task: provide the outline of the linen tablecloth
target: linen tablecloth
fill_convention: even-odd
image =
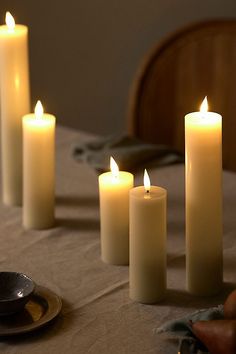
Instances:
[[[68,353],[121,354],[140,353],[177,354],[176,342],[157,334],[155,329],[166,321],[183,316],[198,309],[216,305],[222,302],[231,289],[236,287],[236,217],[236,174],[224,171],[224,271],[225,287],[220,295],[210,298],[195,298],[185,292],[185,235],[184,212],[184,165],[176,165],[149,171],[152,182],[168,189],[168,291],[166,299],[157,305],[143,305],[129,300],[128,267],[111,266],[103,263],[100,258],[99,209],[97,174],[86,164],[78,164],[71,156],[71,146],[74,140],[86,141],[89,135],[61,127],[57,129],[56,193],[56,226],[50,230],[40,231],[24,230],[22,226],[22,209],[9,207],[0,204],[0,270],[4,270],[24,272],[33,278],[38,284],[48,287],[59,295],[63,301],[63,309],[56,321],[34,333],[12,338],[0,338],[0,353],[19,354]],[[142,175],[135,175],[135,185],[142,183]]]

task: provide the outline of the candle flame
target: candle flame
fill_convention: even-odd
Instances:
[[[203,115],[204,114],[208,112],[208,104],[207,97],[206,95],[200,107],[200,111]]]
[[[150,188],[151,184],[150,183],[150,179],[146,169],[145,168],[144,175],[144,179],[143,177],[144,185],[145,189],[148,194],[150,192]]]
[[[115,178],[117,178],[119,174],[119,168],[113,157],[111,155],[110,160],[110,167],[112,175]]]
[[[9,30],[14,30],[15,26],[15,22],[14,18],[11,14],[11,13],[7,11],[6,13],[5,20],[7,26]]]
[[[35,114],[36,118],[40,118],[38,119],[42,118],[44,112],[42,104],[40,100],[38,100],[35,107]]]

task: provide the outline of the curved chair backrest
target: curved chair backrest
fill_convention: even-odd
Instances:
[[[156,46],[146,57],[139,69],[132,86],[129,101],[128,121],[129,125],[129,133],[148,142],[167,144],[184,152],[184,117],[186,113],[199,110],[200,105],[204,97],[208,95],[209,109],[223,115],[223,162],[224,168],[236,171],[236,20],[215,20],[202,23],[195,24],[175,33]]]

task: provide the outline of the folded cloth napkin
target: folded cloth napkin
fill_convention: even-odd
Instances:
[[[205,309],[197,311],[182,318],[176,320],[172,320],[159,327],[155,331],[156,334],[165,333],[170,334],[172,338],[173,336],[180,341],[178,353],[183,354],[209,353],[207,349],[203,345],[194,335],[192,331],[191,322],[194,322],[204,320],[211,320],[222,319],[224,318],[223,313],[223,305],[219,305],[218,307],[214,307],[209,309]]]
[[[183,154],[167,146],[151,144],[143,142],[133,137],[127,136],[113,136],[115,135],[101,138],[85,143],[75,143],[73,147],[73,155],[76,160],[85,162],[91,165],[99,173],[109,170],[110,155],[115,159],[119,166],[120,170],[125,170],[134,171],[142,167],[161,166],[184,161]]]

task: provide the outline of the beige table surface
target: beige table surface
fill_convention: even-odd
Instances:
[[[168,189],[168,292],[166,300],[157,305],[144,305],[135,303],[129,299],[128,278],[128,267],[122,267],[107,265],[100,260],[99,209],[97,177],[95,173],[89,166],[75,162],[71,156],[71,144],[78,138],[82,141],[88,139],[88,135],[60,127],[57,128],[56,207],[57,224],[53,229],[42,231],[25,231],[22,226],[22,209],[6,207],[0,204],[0,250],[0,269],[24,272],[31,276],[38,284],[46,286],[63,298],[63,311],[56,321],[49,326],[31,334],[8,339],[0,338],[0,353],[35,354],[52,353],[101,353],[105,354],[142,353],[177,353],[176,343],[168,341],[155,333],[155,328],[166,321],[184,315],[197,309],[215,305],[221,303],[236,281],[236,174],[224,172],[224,276],[226,284],[221,294],[213,298],[193,298],[185,292],[184,224],[184,165],[177,165],[149,171],[152,182]],[[136,176],[136,184],[141,183],[141,176]]]

